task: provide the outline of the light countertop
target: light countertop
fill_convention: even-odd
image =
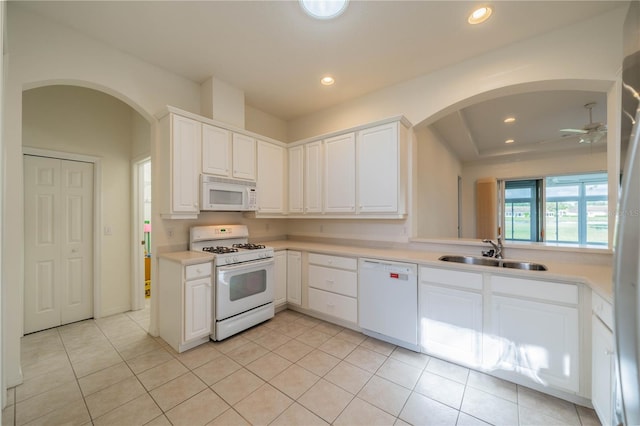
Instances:
[[[187,265],[203,263],[213,261],[214,255],[205,252],[187,251],[179,251],[177,252],[167,252],[159,254],[158,257],[169,260],[179,263],[183,265]]]
[[[481,272],[489,272],[526,278],[550,280],[585,284],[607,301],[613,302],[612,270],[611,266],[573,263],[547,262],[541,262],[548,267],[548,271],[532,271],[501,268],[497,271],[495,267],[442,262],[437,259],[441,256],[450,253],[391,248],[389,249],[372,248],[291,240],[276,240],[261,243],[279,250],[287,249],[342,256],[365,257],[394,261],[414,263],[426,266]]]

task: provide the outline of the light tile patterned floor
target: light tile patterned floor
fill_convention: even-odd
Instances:
[[[22,339],[22,355],[25,382],[9,391],[9,405],[2,413],[2,425],[46,424],[109,425],[245,425],[249,424],[296,425],[480,425],[487,424],[510,425],[599,425],[593,411],[487,375],[382,342],[353,331],[287,310],[267,322],[219,343],[210,342],[179,355],[162,341],[148,336],[148,309],[96,320],[89,320],[29,335]]]

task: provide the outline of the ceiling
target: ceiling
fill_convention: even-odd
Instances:
[[[319,21],[305,15],[295,1],[22,1],[11,2],[11,7],[22,7],[77,30],[129,54],[198,83],[214,76],[244,91],[247,104],[287,121],[315,112],[397,83],[434,71],[512,43],[601,14],[626,3],[611,1],[493,1],[494,15],[483,25],[471,26],[466,23],[466,18],[478,2],[462,1],[351,1],[346,11],[335,20]],[[477,123],[491,120],[471,106],[463,112],[472,131]],[[583,100],[567,98],[565,102],[575,108],[574,115],[585,123],[587,116],[581,107]],[[493,136],[488,129],[475,139],[498,141],[503,138],[497,127]],[[327,73],[335,76],[336,84],[329,87],[320,85],[319,79]],[[580,125],[567,119],[554,124],[554,128]]]
[[[449,145],[462,162],[476,161],[509,155],[547,154],[562,151],[586,149],[593,151],[606,150],[606,138],[594,144],[580,144],[580,135],[560,129],[581,129],[589,123],[589,112],[584,106],[596,102],[592,109],[592,122],[597,123],[606,123],[606,94],[602,92],[571,90],[554,90],[552,91],[538,91],[499,97],[471,105],[454,111],[431,124],[430,128],[437,136]],[[506,117],[515,117],[516,121],[512,123],[503,123]],[[506,144],[507,139],[512,139],[514,143]]]

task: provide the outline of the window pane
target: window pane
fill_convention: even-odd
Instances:
[[[532,196],[532,189],[530,188],[506,188],[505,191],[505,197],[507,200],[510,199],[516,199],[531,198]]]
[[[607,196],[608,192],[608,185],[605,181],[605,183],[591,184],[587,184],[585,185],[586,195],[589,196]]]
[[[608,210],[607,201],[587,201],[587,244],[607,244],[608,240]]]
[[[556,242],[579,243],[579,232],[578,201],[560,201],[556,202],[552,201],[546,203],[546,211],[551,213],[546,215],[547,237],[547,241]]]
[[[579,197],[580,189],[579,185],[562,185],[560,186],[547,186],[546,194],[547,198],[558,197]]]
[[[531,203],[509,203],[508,201],[505,205],[505,239],[524,240],[531,240]]]

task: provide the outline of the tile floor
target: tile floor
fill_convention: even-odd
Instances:
[[[277,314],[275,318],[220,343],[211,342],[178,355],[161,340],[148,336],[148,310],[142,310],[96,320],[89,320],[29,335],[22,339],[24,383],[10,390],[8,407],[2,413],[2,425],[72,425],[206,425],[379,425],[470,425],[499,424],[504,425],[599,424],[594,411],[434,358],[409,351],[289,310]]]

